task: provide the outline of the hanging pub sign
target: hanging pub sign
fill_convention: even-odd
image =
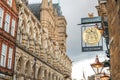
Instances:
[[[93,17],[91,18],[82,18],[81,21],[81,26],[82,24],[81,29],[81,33],[82,37],[81,40],[82,50],[83,52],[92,51],[99,51],[103,50],[103,43],[102,34],[100,30],[100,28],[102,28],[101,20],[102,22],[101,17]]]

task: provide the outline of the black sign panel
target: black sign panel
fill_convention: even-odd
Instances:
[[[101,46],[95,46],[93,47],[82,47],[82,51],[84,52],[91,51],[99,51],[103,50],[103,47]]]

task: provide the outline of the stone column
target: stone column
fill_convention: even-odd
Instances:
[[[25,78],[24,74],[22,73],[17,73],[17,79],[15,80],[24,80]]]
[[[54,80],[56,80],[56,76],[54,74]]]
[[[17,62],[18,62],[19,56],[18,55],[19,53],[16,51],[16,53],[15,54],[17,55],[15,56],[15,63],[14,63],[14,73],[13,73],[13,80],[17,80],[16,78],[17,78],[17,70],[16,69],[17,68]],[[17,49],[16,49],[17,50]]]
[[[52,74],[51,72],[49,80],[54,80],[52,78]]]
[[[41,68],[42,72],[41,70],[40,80],[45,80],[44,69],[43,67]]]
[[[47,71],[45,78],[46,76],[46,80],[49,80],[48,76],[48,72]]]

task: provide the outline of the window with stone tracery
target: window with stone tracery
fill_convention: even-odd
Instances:
[[[31,75],[30,70],[31,72],[30,67],[30,63],[29,60],[26,64],[25,70],[25,74],[29,75],[30,76],[31,76],[30,73]]]

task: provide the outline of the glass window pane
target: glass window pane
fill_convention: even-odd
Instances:
[[[7,32],[9,32],[10,24],[10,16],[7,12],[5,20],[4,30]]]
[[[3,44],[2,45],[2,49],[1,58],[0,65],[5,67],[6,61],[7,49],[7,45]]]
[[[3,14],[4,10],[0,7],[0,28],[2,28],[3,18]]]
[[[12,23],[11,30],[11,35],[14,36],[15,30],[15,21],[16,20],[12,19]]]
[[[12,63],[12,59],[13,49],[11,48],[9,48],[8,61],[8,65],[7,65],[10,70],[11,68]]]

